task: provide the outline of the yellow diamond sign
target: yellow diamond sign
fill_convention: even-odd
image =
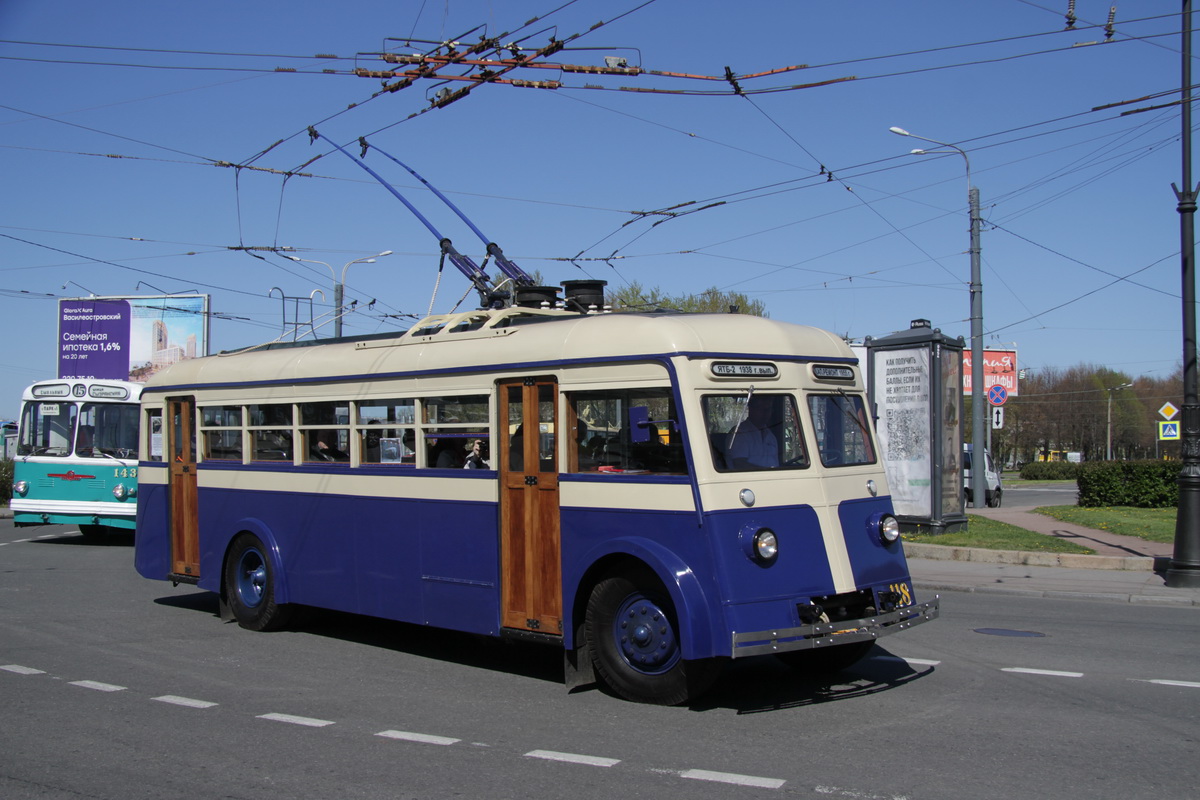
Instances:
[[[1158,410],[1161,416],[1168,421],[1173,419],[1179,412],[1178,408],[1168,401]]]

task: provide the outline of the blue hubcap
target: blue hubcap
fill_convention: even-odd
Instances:
[[[243,605],[254,608],[262,602],[267,580],[267,572],[265,560],[262,555],[257,549],[252,548],[243,553],[239,561],[236,591]]]
[[[613,622],[613,635],[623,659],[635,670],[648,674],[660,674],[672,668],[680,660],[680,652],[677,636],[671,623],[661,607],[645,596],[639,593],[630,596],[620,606]]]

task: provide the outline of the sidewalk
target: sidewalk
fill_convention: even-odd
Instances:
[[[1125,602],[1200,607],[1200,588],[1166,588],[1162,574],[1169,565],[1174,546],[1072,525],[1030,511],[982,508],[970,512],[1045,535],[1072,541],[1096,551],[1096,555],[1082,555],[991,550],[923,544],[904,544],[910,569],[916,588],[927,591],[964,591],[1038,597],[1068,597]]]

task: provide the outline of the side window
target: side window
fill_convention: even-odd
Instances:
[[[823,466],[832,467],[875,463],[876,457],[864,403],[862,397],[843,394],[831,395],[809,395],[809,405],[821,460]]]
[[[242,461],[243,455],[241,426],[242,422],[242,410],[240,406],[207,406],[200,409],[201,440],[202,454],[204,460]]]
[[[721,472],[808,468],[810,461],[794,397],[787,394],[767,394],[745,392],[738,394],[708,395],[701,398],[709,447],[714,467]]]
[[[355,419],[360,450],[361,464],[415,465],[415,400],[411,398],[394,399],[374,399],[358,401],[355,405]]]
[[[146,410],[145,414],[147,445],[145,453],[145,460],[160,462],[164,460],[163,419],[162,408],[151,408]]]
[[[587,473],[633,474],[646,473],[669,474],[687,474],[687,463],[682,444],[681,419],[670,388],[647,388],[643,389],[618,389],[570,393],[568,399],[575,426],[569,445],[569,471]],[[633,432],[635,425],[641,433]]]
[[[421,424],[421,440],[424,451],[423,467],[443,469],[461,469],[470,467],[473,462],[478,466],[476,459],[467,460],[474,454],[476,441],[480,442],[479,449],[485,462],[489,456],[489,398],[485,395],[464,395],[460,396],[436,396],[420,399]]]
[[[303,403],[299,405],[301,432],[303,443],[302,460],[306,462],[335,462],[348,464],[350,460],[349,403],[345,401]]]
[[[293,413],[291,404],[256,404],[247,407],[249,433],[252,443],[251,461],[289,461],[293,460],[292,423]]]

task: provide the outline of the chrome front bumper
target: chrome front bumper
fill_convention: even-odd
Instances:
[[[938,618],[940,597],[936,595],[933,600],[908,606],[897,610],[864,618],[826,623],[817,623],[793,628],[743,633],[733,632],[731,656],[736,658],[808,649],[816,649],[875,639],[905,630]]]

